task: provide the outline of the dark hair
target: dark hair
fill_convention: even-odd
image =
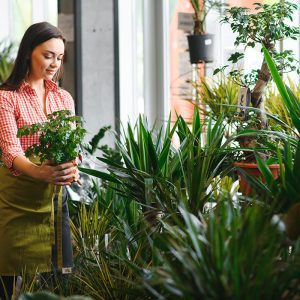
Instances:
[[[39,45],[48,40],[54,38],[61,38],[65,45],[66,41],[62,33],[58,28],[47,22],[40,22],[32,25],[27,29],[21,41],[16,59],[14,63],[13,69],[10,75],[6,81],[2,84],[1,88],[8,90],[17,90],[20,86],[22,82],[26,77],[28,73],[30,65],[30,60],[32,51]],[[54,76],[53,78],[56,82],[61,75],[62,69],[62,64],[59,70]]]

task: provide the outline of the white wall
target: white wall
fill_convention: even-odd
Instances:
[[[113,1],[101,0],[84,0],[81,5],[82,33],[82,61],[83,101],[83,116],[86,122],[86,127],[90,136],[98,132],[99,128],[105,126],[110,125],[114,128],[115,118],[114,65],[114,45],[113,10]],[[113,143],[113,138],[107,138],[102,142],[109,143],[112,147]]]

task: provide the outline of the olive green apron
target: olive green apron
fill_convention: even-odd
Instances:
[[[54,185],[39,181],[25,175],[13,176],[5,166],[1,166],[0,169],[0,267],[0,275],[14,275],[24,273],[48,272],[51,271],[51,252],[54,241],[54,211],[53,206],[54,194],[62,190]],[[62,266],[61,245],[61,226],[58,226],[57,241],[58,239],[58,267]],[[61,204],[62,200],[61,194],[58,198],[58,212],[61,212]],[[61,216],[58,216],[57,225],[61,224]]]

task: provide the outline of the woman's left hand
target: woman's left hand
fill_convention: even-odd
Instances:
[[[74,171],[73,175],[73,179],[70,183],[70,184],[74,182],[75,182],[80,185],[81,185],[81,182],[79,180],[80,176],[79,175],[79,171],[77,167]],[[78,165],[77,161],[77,157],[76,159],[72,161],[75,167],[76,166]]]

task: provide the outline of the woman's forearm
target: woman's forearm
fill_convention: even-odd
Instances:
[[[23,155],[19,155],[14,159],[13,164],[14,168],[21,173],[36,179],[40,178],[40,174],[39,166],[38,166],[33,163]]]
[[[29,160],[23,155],[19,155],[13,160],[13,165],[16,169],[18,171],[35,179],[58,185],[68,185],[72,182],[78,180],[78,172],[77,165],[75,161],[66,162],[59,165],[54,166],[49,163],[51,162],[43,162],[41,166],[36,165]]]

